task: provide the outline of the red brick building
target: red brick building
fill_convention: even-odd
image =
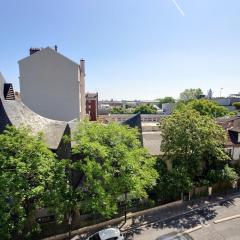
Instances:
[[[89,120],[91,121],[95,121],[97,120],[98,112],[98,93],[86,93],[86,112],[89,116]]]

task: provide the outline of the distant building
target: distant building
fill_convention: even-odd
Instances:
[[[209,89],[207,93],[207,97],[206,95],[207,99],[212,99],[213,97],[213,93],[212,89]]]
[[[86,114],[90,115],[89,116],[89,120],[91,121],[95,121],[97,120],[98,112],[98,93],[87,93],[86,96]]]
[[[168,115],[172,114],[173,111],[176,106],[176,104],[174,103],[163,103],[162,106],[162,112],[164,115]]]
[[[55,49],[48,47],[43,49],[35,48],[31,48],[29,56],[19,61],[20,83],[21,98],[24,104],[34,111],[42,116],[52,119],[64,121],[70,121],[76,118],[80,118],[80,110],[84,115],[86,111],[85,107],[84,66],[84,60],[81,61],[81,66],[58,52],[56,46]]]
[[[240,102],[240,97],[229,97],[225,98],[221,97],[223,98],[213,98],[212,100],[220,105],[225,107],[230,111],[235,111],[236,109],[236,107],[232,105],[234,104],[232,103],[239,102]]]

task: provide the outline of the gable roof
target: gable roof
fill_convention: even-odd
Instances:
[[[42,53],[45,52],[49,52],[64,58],[65,59],[73,64],[77,66],[79,66],[79,64],[78,64],[72,60],[68,58],[62,54],[49,47],[45,47],[47,48],[43,48],[39,51],[35,52],[35,53],[24,58],[19,60],[18,63],[20,64],[22,62],[28,61],[29,59],[37,57]]]

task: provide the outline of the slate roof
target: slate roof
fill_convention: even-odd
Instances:
[[[163,153],[160,151],[160,147],[161,145],[162,139],[160,131],[155,131],[157,132],[142,132],[142,135],[143,147],[145,147],[148,151],[150,155],[157,156],[161,155]]]
[[[0,116],[1,121],[1,125],[11,124],[17,127],[24,126],[29,127],[32,131],[34,135],[41,131],[44,135],[44,140],[50,149],[57,149],[63,136],[65,130],[67,126],[66,122],[57,121],[45,118],[39,115],[32,111],[24,105],[21,101],[15,100],[6,100],[0,99],[0,106],[4,109],[6,116]],[[8,117],[8,121],[6,120]],[[5,118],[5,123],[4,121]]]

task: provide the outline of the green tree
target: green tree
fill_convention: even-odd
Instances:
[[[198,99],[200,100],[195,99],[187,103],[187,107],[188,107],[197,111],[202,115],[204,116],[208,116],[212,118],[220,117],[228,115],[229,113],[228,109],[220,105],[213,101],[205,99]]]
[[[124,114],[129,112],[125,109],[121,107],[113,107],[110,111],[111,114]]]
[[[181,93],[180,94],[180,100],[187,101],[192,99],[196,99],[200,98],[201,95],[203,95],[203,93],[201,89],[199,88],[195,89],[189,88],[191,89],[186,89]]]
[[[157,171],[158,169],[159,177],[156,185],[151,192],[156,201],[160,201],[159,200],[164,202],[173,201],[178,199],[181,197],[181,193],[188,192],[192,189],[193,185],[193,182],[191,178],[187,172],[184,168],[175,168],[170,171],[167,168],[166,164],[161,160],[160,160],[156,166]]]
[[[207,116],[201,116],[197,111],[187,108],[181,111],[175,111],[170,117],[164,118],[160,126],[162,133],[162,139],[161,150],[165,153],[165,157],[171,161],[174,167],[184,167],[190,175],[194,177],[201,174],[203,169],[210,169],[217,161],[230,159],[223,148],[226,138],[226,133],[222,127],[215,123],[215,121]],[[201,166],[205,165],[205,167]]]
[[[157,113],[157,109],[151,104],[142,104],[138,106],[133,110],[133,113],[150,114],[155,114]]]
[[[239,110],[240,108],[240,102],[236,102],[232,104],[234,105],[233,106],[237,107],[235,108]]]
[[[144,148],[142,148],[139,139],[138,131],[116,123],[112,123],[105,125],[99,123],[81,122],[78,126],[73,139],[75,143],[73,151],[76,157],[79,156],[79,161],[75,161],[75,168],[83,173],[85,177],[82,185],[80,189],[82,198],[85,206],[90,211],[101,214],[106,217],[110,217],[117,212],[119,198],[125,194],[130,194],[137,198],[147,197],[147,189],[152,187],[155,184],[157,173],[154,168],[155,158],[150,157]]]
[[[172,97],[166,97],[158,99],[159,101],[158,107],[159,106],[161,108],[162,108],[162,104],[167,103],[175,103],[175,99]]]
[[[36,136],[32,136],[30,130],[23,128],[18,128],[13,127],[7,127],[3,134],[0,134],[0,187],[1,191],[0,196],[0,239],[18,239],[18,236],[24,236],[24,239],[30,237],[32,231],[38,230],[38,226],[35,222],[35,211],[39,208],[48,206],[49,210],[56,211],[56,213],[63,213],[64,206],[62,203],[61,192],[67,192],[67,181],[65,177],[65,171],[64,162],[57,161],[54,154],[49,150],[43,142],[41,135]]]
[[[227,164],[221,169],[214,169],[210,170],[207,177],[208,179],[211,183],[226,182],[231,183],[235,181],[239,178],[237,173],[234,168],[229,167]]]

